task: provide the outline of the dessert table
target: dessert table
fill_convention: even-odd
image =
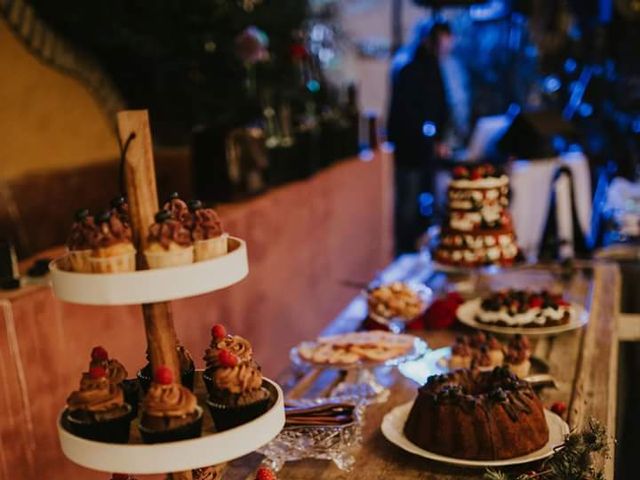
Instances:
[[[525,287],[538,287],[561,284],[571,301],[584,303],[589,310],[589,322],[586,327],[555,337],[532,339],[533,354],[547,362],[558,389],[544,389],[541,397],[546,408],[556,401],[564,402],[568,408],[563,416],[572,429],[587,425],[589,418],[595,418],[607,427],[608,434],[613,437],[616,431],[616,401],[618,358],[617,316],[619,308],[620,274],[617,265],[603,262],[586,264],[583,269],[577,269],[570,279],[562,278],[562,271],[554,266],[515,269],[498,275],[481,277],[478,286],[479,292],[490,288]],[[416,394],[417,384],[405,377],[396,369],[387,368],[378,371],[378,381],[390,388],[391,394],[387,403],[369,405],[364,416],[363,445],[355,456],[355,465],[350,472],[340,471],[331,461],[305,460],[286,464],[279,474],[281,480],[355,478],[378,479],[432,479],[481,478],[483,469],[466,469],[433,462],[410,454],[389,443],[380,431],[380,425],[385,414],[395,407],[412,399]],[[402,256],[381,274],[380,278],[386,281],[398,280],[427,281],[436,291],[450,288],[452,281],[443,274],[437,273],[417,255]],[[327,386],[317,383],[333,381],[320,376],[317,381],[313,376],[300,377],[288,369],[278,380],[290,397],[298,397],[308,390],[321,391]],[[351,331],[357,328],[365,315],[366,307],[364,299],[356,298],[326,330],[327,334]],[[464,331],[460,326],[454,329],[419,332],[413,332],[425,339],[432,349],[450,345],[456,336]],[[225,478],[244,480],[258,464],[261,457],[253,455],[232,463]],[[613,478],[614,458],[614,444],[610,444],[611,457],[604,464],[606,478]]]

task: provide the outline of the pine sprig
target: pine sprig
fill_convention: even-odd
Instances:
[[[484,480],[604,480],[604,472],[593,467],[593,454],[603,455],[605,459],[608,454],[608,438],[605,427],[595,420],[591,419],[588,426],[582,432],[573,432],[567,435],[562,445],[558,446],[552,456],[545,460],[539,470],[526,473],[514,477],[499,470],[487,469],[483,477]]]

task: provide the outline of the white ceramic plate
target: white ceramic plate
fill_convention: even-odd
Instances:
[[[181,441],[148,445],[144,444],[123,445],[106,443],[84,439],[74,435],[63,428],[60,417],[58,423],[58,433],[62,451],[72,462],[90,469],[105,472],[125,472],[133,474],[163,474],[169,472],[183,471],[226,462],[253,452],[275,438],[285,425],[284,399],[282,389],[275,383],[265,378],[277,391],[277,401],[268,411],[259,417],[243,425],[218,433],[205,433],[199,438]]]
[[[563,325],[544,327],[531,327],[527,328],[521,327],[510,327],[493,325],[479,322],[475,320],[475,316],[480,307],[482,301],[481,297],[468,301],[459,306],[456,314],[459,321],[468,326],[477,329],[496,333],[509,335],[520,334],[531,336],[538,335],[555,335],[580,328],[587,324],[589,317],[588,312],[580,304],[572,303],[575,313],[568,323]]]
[[[553,454],[554,448],[564,442],[564,438],[569,432],[569,427],[560,417],[549,411],[545,410],[545,415],[549,431],[549,440],[545,446],[539,450],[526,455],[509,459],[492,461],[488,460],[469,460],[450,457],[427,451],[417,446],[407,439],[403,431],[406,420],[413,405],[412,401],[395,408],[384,417],[381,428],[384,435],[389,441],[406,451],[428,459],[458,466],[483,468],[490,467],[497,467],[521,464],[536,461],[547,457]]]
[[[53,261],[50,266],[53,289],[57,297],[67,302],[91,305],[126,305],[159,302],[194,296],[225,288],[243,279],[248,273],[247,249],[244,241],[230,236],[228,242],[229,253],[213,259],[181,266],[123,273],[100,274],[71,272],[64,269],[65,257]]]

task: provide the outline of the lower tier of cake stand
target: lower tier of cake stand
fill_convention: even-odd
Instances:
[[[285,425],[284,397],[281,388],[273,381],[264,378],[267,388],[273,392],[275,400],[267,411],[259,417],[247,423],[215,434],[207,410],[201,438],[149,445],[140,443],[124,444],[113,444],[89,440],[76,436],[64,428],[63,414],[59,416],[58,427],[59,437],[62,450],[66,457],[78,465],[94,470],[106,472],[123,472],[133,474],[159,474],[184,471],[227,462],[253,452],[275,438]],[[135,420],[132,429],[136,429]]]

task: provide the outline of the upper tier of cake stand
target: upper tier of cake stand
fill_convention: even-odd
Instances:
[[[275,393],[276,400],[269,410],[254,420],[234,428],[218,433],[203,432],[202,438],[154,444],[113,444],[84,439],[69,432],[62,425],[62,413],[58,423],[58,430],[61,447],[66,457],[75,463],[90,469],[106,472],[125,472],[137,475],[184,471],[222,463],[244,456],[258,449],[276,437],[285,425],[284,395],[277,383],[264,379]]]
[[[161,302],[194,296],[225,288],[238,282],[248,275],[248,264],[246,243],[239,238],[229,237],[228,244],[229,251],[226,255],[208,260],[175,267],[120,273],[101,274],[72,272],[66,269],[66,256],[55,260],[50,265],[53,289],[57,297],[67,302],[90,305],[125,305]]]

